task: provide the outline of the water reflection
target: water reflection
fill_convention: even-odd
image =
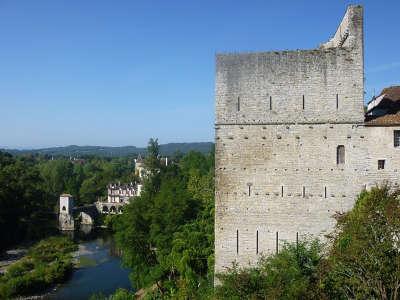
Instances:
[[[130,289],[131,287],[129,280],[129,270],[121,267],[121,261],[118,255],[112,235],[106,231],[100,231],[96,229],[85,227],[91,225],[82,225],[79,231],[69,233],[79,243],[79,250],[74,254],[78,268],[74,272],[70,280],[61,286],[54,292],[49,295],[45,299],[88,299],[92,294],[101,292],[105,295],[111,294],[118,288],[123,288]]]

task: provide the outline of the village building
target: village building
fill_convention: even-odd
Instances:
[[[130,184],[112,183],[107,186],[107,202],[110,203],[129,203],[129,199],[132,197],[136,196],[140,196],[142,184],[135,184],[132,182],[128,183]]]
[[[140,180],[143,180],[147,176],[149,175],[149,171],[145,168],[145,162],[140,153],[137,158],[134,160],[135,164],[135,175],[139,177]],[[169,161],[167,156],[165,157],[158,157],[159,160],[161,165],[164,166],[168,166]]]

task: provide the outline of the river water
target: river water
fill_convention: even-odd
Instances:
[[[75,255],[79,268],[74,270],[70,279],[65,283],[59,286],[45,297],[45,299],[72,299],[77,300],[90,298],[91,295],[101,293],[106,296],[113,293],[119,288],[132,289],[129,279],[130,270],[122,267],[120,258],[117,254],[112,235],[106,232],[92,232],[88,234],[73,237],[79,242],[79,249]]]

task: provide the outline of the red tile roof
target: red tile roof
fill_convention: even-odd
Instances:
[[[370,126],[390,126],[399,125],[400,127],[400,112],[399,112],[395,114],[388,114],[366,121],[365,120],[365,125]]]

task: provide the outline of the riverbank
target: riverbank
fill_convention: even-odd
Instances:
[[[12,249],[7,251],[1,256],[0,257],[0,275],[5,273],[6,269],[12,264],[16,262],[22,258],[24,256],[25,256],[28,250],[25,248],[19,248],[17,249]]]
[[[10,265],[8,265],[5,273],[0,276],[0,298],[5,299],[20,297],[26,295],[31,295],[35,293],[40,293],[51,287],[55,284],[63,282],[70,274],[73,268],[72,256],[71,253],[76,249],[76,245],[68,238],[64,236],[46,238],[39,242],[28,250],[26,255]]]
[[[53,291],[46,295],[41,299],[51,300],[56,299],[70,299],[79,300],[88,299],[94,294],[98,294],[109,295],[119,288],[130,290],[132,289],[129,277],[130,270],[121,266],[121,260],[118,251],[115,246],[112,234],[107,231],[98,231],[88,236],[82,236],[82,239],[78,240],[78,250],[73,253],[73,260],[75,263],[75,267],[70,277],[64,283],[57,286]]]

